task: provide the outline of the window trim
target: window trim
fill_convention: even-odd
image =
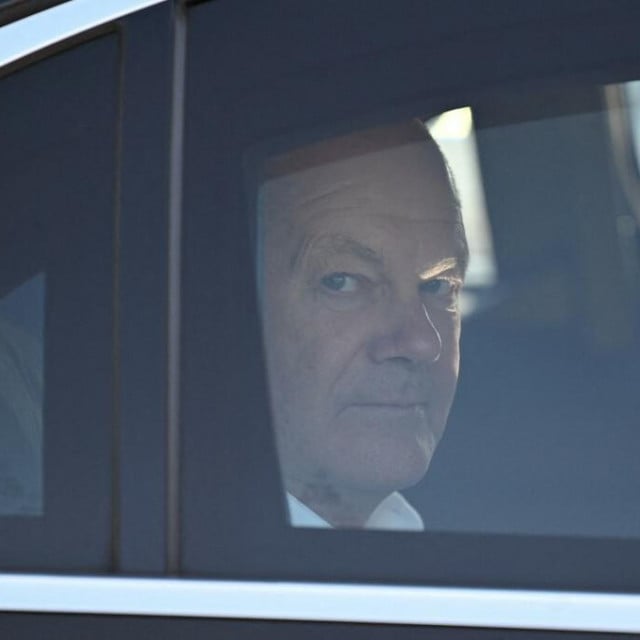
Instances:
[[[7,65],[47,47],[91,29],[129,14],[163,2],[168,0],[102,0],[98,3],[93,0],[69,0],[61,4],[6,25],[0,29],[0,67]]]
[[[111,614],[332,622],[457,626],[518,629],[632,633],[640,632],[640,595],[626,594],[494,589],[416,587],[379,585],[357,585],[309,583],[131,578],[59,577],[44,575],[20,575],[0,574],[0,611]]]

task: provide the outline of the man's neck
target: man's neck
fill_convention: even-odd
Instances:
[[[378,505],[388,496],[390,492],[366,492],[350,490],[338,490],[334,487],[320,483],[316,484],[293,482],[287,488],[292,495],[335,528],[362,528]]]

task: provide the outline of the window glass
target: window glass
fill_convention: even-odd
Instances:
[[[631,203],[617,167],[604,84],[637,77],[635,35],[629,21],[603,7],[583,12],[554,6],[554,16],[513,5],[508,12],[473,10],[462,23],[452,3],[426,4],[409,15],[374,2],[363,30],[360,7],[340,3],[340,11],[315,14],[298,3],[289,20],[266,5],[257,13],[223,3],[203,2],[189,7],[185,97],[180,426],[181,562],[185,572],[199,575],[553,588],[635,589],[621,567],[638,562],[638,479],[632,454],[639,447],[633,381],[638,378],[638,288],[632,285],[638,238]],[[369,248],[362,238],[364,225],[349,222],[376,187],[398,180],[383,217],[399,212],[415,193],[398,185],[419,168],[404,157],[405,171],[392,171],[381,153],[374,171],[338,171],[371,158],[360,146],[367,132],[404,126],[416,118],[431,131],[448,163],[460,199],[470,256],[458,302],[459,342],[449,340],[417,303],[416,264],[411,286],[394,271],[412,257],[410,240]],[[459,371],[418,377],[424,387],[442,386],[431,405],[418,397],[425,388],[395,383],[413,409],[405,424],[420,422],[421,404],[439,408],[431,447],[403,448],[401,432],[390,428],[386,448],[363,436],[359,453],[347,446],[344,432],[324,440],[316,436],[332,421],[331,402],[344,401],[368,371],[410,368],[411,356],[387,354],[415,346],[416,327],[432,334],[431,346],[459,344]],[[318,271],[300,271],[294,248],[309,210],[293,204],[323,171],[327,188],[306,204],[319,206],[376,176],[365,196],[333,205],[344,210],[328,252],[317,259]],[[377,507],[396,491],[419,516],[416,527],[361,531]],[[300,476],[319,497],[344,507],[329,457],[341,458],[342,490],[351,474],[350,495],[363,494],[359,512],[333,517],[294,487]],[[352,404],[392,405],[393,376],[379,375]],[[291,495],[307,508],[316,526],[291,526]],[[438,193],[426,167],[418,183],[433,201]],[[367,314],[348,305],[377,292]],[[420,296],[440,290],[428,271]],[[364,487],[355,476],[364,471],[382,485]],[[450,204],[453,190],[445,172],[440,193]],[[402,145],[386,141],[390,156],[402,157]],[[330,264],[351,251],[354,264]],[[383,306],[389,291],[403,302]],[[474,174],[471,201],[464,174]],[[507,56],[497,28],[515,55]],[[539,47],[550,38],[563,47]],[[446,255],[448,239],[435,244]]]
[[[615,149],[603,88],[566,92],[540,109],[512,96],[506,118],[480,104],[430,117],[343,133],[291,145],[267,155],[259,173],[257,228],[258,275],[274,431],[290,523],[296,527],[485,532],[629,537],[640,535],[640,519],[635,505],[640,479],[633,459],[640,446],[633,381],[638,379],[638,233],[630,197],[614,161]]]
[[[473,115],[470,107],[463,107],[439,115],[427,121],[428,130],[441,149],[455,178],[455,182],[460,200],[466,235],[470,253],[469,262],[465,278],[465,287],[489,287],[495,284],[497,278],[495,258],[478,157],[473,122]]]
[[[0,404],[2,415],[2,426],[0,433],[3,443],[0,449],[1,460],[0,465],[0,515],[40,515],[42,511],[42,462],[43,340],[45,278],[43,274],[38,274],[0,298]]]
[[[0,79],[0,118],[3,128],[0,162],[0,430],[0,563],[5,569],[104,567],[110,559],[115,319],[114,311],[118,76],[118,38],[108,34],[32,62]]]
[[[422,490],[415,492],[434,529],[530,534],[638,537],[640,522],[634,503],[640,480],[630,452],[638,450],[637,405],[631,381],[638,378],[638,228],[631,213],[637,204],[616,161],[616,137],[610,126],[611,111],[606,109],[603,89],[565,93],[555,97],[556,106],[530,109],[522,100],[510,105],[506,123],[496,123],[496,115],[481,107],[476,111],[476,139],[498,267],[496,286],[487,306],[464,322],[460,384],[446,437]],[[567,103],[573,103],[574,113],[567,113]]]
[[[625,102],[628,110],[628,114],[630,125],[630,135],[633,146],[636,170],[640,172],[640,81],[637,81],[624,84]]]

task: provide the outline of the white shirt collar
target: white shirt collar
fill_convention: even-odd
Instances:
[[[378,505],[364,525],[364,529],[375,530],[416,531],[424,531],[424,525],[421,517],[399,492],[394,492],[386,498]],[[291,494],[287,493],[290,524],[295,527],[318,528],[333,528],[330,524]]]

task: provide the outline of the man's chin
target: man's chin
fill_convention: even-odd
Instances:
[[[361,478],[360,484],[376,487],[387,486],[397,489],[407,488],[420,481],[427,470],[443,429],[438,427],[443,421],[435,419],[432,412],[421,405],[406,407],[379,405],[353,405],[341,413],[333,431],[334,436],[328,443],[327,460],[332,460],[349,476]]]
[[[365,492],[375,492],[387,495],[395,491],[408,488],[418,483],[424,476],[429,466],[433,451],[417,445],[404,447],[396,445],[387,447],[383,450],[373,450],[353,452],[346,464],[340,465],[340,469],[334,469],[334,475],[340,478],[341,484],[346,487]]]

